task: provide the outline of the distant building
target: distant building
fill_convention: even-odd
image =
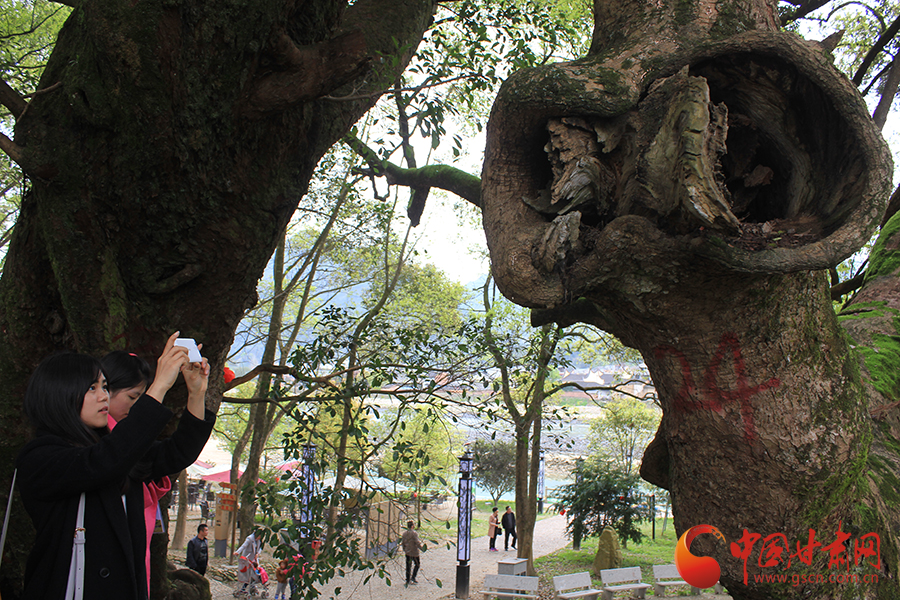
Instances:
[[[603,401],[610,399],[616,391],[611,389],[616,387],[623,393],[650,400],[656,397],[655,389],[645,367],[641,365],[630,368],[611,366],[595,368],[585,368],[573,369],[561,372],[562,382],[577,385],[587,391],[573,387],[557,395],[563,399],[573,399]],[[592,388],[608,388],[604,389],[590,389]]]

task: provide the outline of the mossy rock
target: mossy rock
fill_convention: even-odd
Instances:
[[[616,532],[611,527],[606,527],[601,534],[596,555],[593,563],[594,573],[599,574],[601,570],[616,568],[620,567],[622,563],[622,553]]]
[[[169,576],[171,587],[166,600],[212,600],[211,592],[209,582],[205,577],[190,569],[181,569],[169,572]]]

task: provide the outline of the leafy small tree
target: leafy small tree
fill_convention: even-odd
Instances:
[[[502,494],[515,490],[516,478],[515,464],[516,460],[516,448],[514,443],[501,440],[489,440],[483,439],[475,441],[474,448],[474,471],[476,478],[476,484],[488,491],[494,504],[498,503]]]
[[[392,427],[393,422],[399,421],[399,426],[393,434],[380,466],[381,471],[391,480],[407,485],[420,501],[424,492],[437,489],[444,490],[448,488],[447,480],[459,465],[456,459],[460,436],[456,428],[451,428],[443,411],[430,406],[418,409],[408,410],[402,415],[399,410],[392,414],[383,414],[384,430]],[[421,527],[421,502],[417,501],[415,505],[417,527]]]
[[[576,468],[575,483],[560,487],[558,491],[560,502],[568,510],[571,517],[567,525],[567,534],[574,535],[580,526],[584,537],[599,536],[606,527],[613,527],[624,546],[628,540],[640,542],[643,535],[637,525],[647,517],[636,503],[636,496],[640,479],[636,474],[626,473],[611,468],[610,464],[590,459]]]
[[[618,469],[627,473],[635,472],[646,448],[652,439],[659,425],[661,414],[653,405],[649,406],[634,398],[618,397],[605,404],[601,416],[591,421],[589,437],[589,446],[592,452],[597,454],[600,459],[611,462]]]

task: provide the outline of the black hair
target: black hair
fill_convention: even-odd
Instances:
[[[138,356],[122,351],[112,351],[101,360],[102,369],[106,376],[111,395],[120,390],[134,387],[143,383],[145,386],[149,386],[151,381],[151,369],[148,363]]]
[[[205,523],[200,523],[198,526],[197,532],[198,534],[202,532],[204,529],[208,529],[208,525]]]
[[[85,396],[102,371],[101,363],[95,358],[85,355],[73,353],[59,353],[44,359],[34,371],[29,380],[24,399],[24,409],[36,429],[57,435],[77,445],[86,446],[94,444],[110,430],[105,426],[97,429],[89,427],[80,419]]]
[[[151,368],[145,360],[134,354],[118,350],[109,353],[101,359],[102,368],[107,380],[110,396],[121,390],[128,389],[142,384],[148,388],[152,380]],[[122,490],[130,486],[132,481],[146,481],[150,480],[152,465],[150,461],[143,459],[136,463],[130,471]]]

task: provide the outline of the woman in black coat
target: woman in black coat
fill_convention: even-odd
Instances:
[[[158,361],[156,377],[148,390],[132,407],[129,414],[111,433],[106,426],[109,398],[99,361],[80,354],[60,354],[44,360],[32,376],[26,393],[25,410],[36,427],[36,438],[24,447],[17,460],[19,490],[36,530],[35,544],[29,557],[25,574],[25,598],[62,599],[66,590],[80,495],[85,492],[85,544],[84,599],[110,598],[143,600],[147,597],[145,565],[145,531],[142,482],[178,472],[193,463],[210,435],[216,415],[205,410],[204,402],[209,370],[207,363],[190,363],[185,348],[172,346],[178,334],[172,335]],[[173,437],[160,442],[155,440],[174,414],[160,403],[181,371],[189,390],[188,406]]]

